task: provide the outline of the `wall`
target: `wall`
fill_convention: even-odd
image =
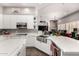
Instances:
[[[3,14],[16,14],[25,15],[32,14],[30,15],[35,15],[36,11],[35,13],[35,8],[30,8],[32,7],[26,8],[20,7],[22,8],[14,7],[3,7],[3,12],[4,10]],[[13,11],[17,11],[17,13],[16,13]]]
[[[49,4],[39,10],[39,12],[41,20],[48,20],[46,21],[51,20],[55,19],[53,18],[58,19],[68,14],[73,12],[74,11],[78,10],[79,9],[78,5],[79,7],[79,4],[75,3],[77,4],[69,3],[52,3],[50,4]]]

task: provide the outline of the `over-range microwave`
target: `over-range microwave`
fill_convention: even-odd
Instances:
[[[27,23],[23,22],[18,22],[16,25],[16,27],[20,29],[21,28],[27,28]]]

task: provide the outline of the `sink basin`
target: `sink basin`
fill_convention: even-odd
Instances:
[[[44,43],[47,43],[47,37],[49,36],[45,35],[39,35],[38,37],[37,35],[37,40]]]
[[[41,36],[37,36],[40,37],[47,38],[49,36],[45,35],[39,35]]]

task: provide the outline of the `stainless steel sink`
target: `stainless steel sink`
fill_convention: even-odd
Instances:
[[[37,37],[42,37],[45,38],[49,36],[47,35],[40,35]]]
[[[49,36],[43,35],[39,35],[41,36],[37,36],[37,40],[41,42],[47,43],[47,37]]]

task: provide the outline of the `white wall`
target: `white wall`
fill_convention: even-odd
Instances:
[[[17,11],[19,12],[16,14],[21,14],[19,15],[23,14],[21,15],[28,14],[35,15],[36,11],[35,13],[35,8],[30,8],[32,7],[26,8],[20,7],[22,8],[14,7],[3,7],[3,11],[5,12],[2,13],[7,14],[14,14],[15,9]]]
[[[75,4],[71,3],[70,4],[66,3],[62,4],[64,3],[52,3],[50,4],[49,4],[43,8],[42,7],[39,11],[40,19],[43,20],[48,20],[46,21],[51,20],[53,20],[54,16],[56,18],[54,19],[58,19],[66,15],[75,11],[79,9],[78,5],[79,7],[79,4]]]

